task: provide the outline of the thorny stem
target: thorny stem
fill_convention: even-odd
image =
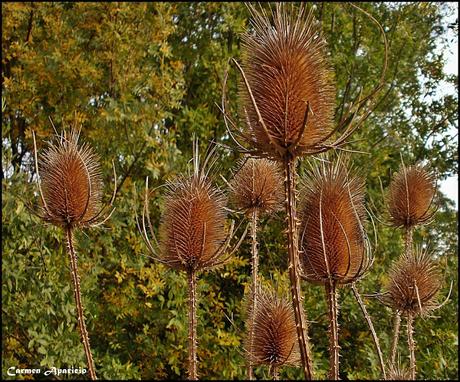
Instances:
[[[72,227],[67,227],[66,232],[67,246],[70,259],[71,273],[77,312],[77,318],[79,330],[88,366],[90,377],[93,380],[97,380],[94,364],[91,352],[89,338],[84,319],[80,288],[80,278],[78,274],[77,258],[74,247]]]
[[[383,358],[382,352],[380,347],[379,340],[376,333],[371,319],[367,311],[366,307],[356,286],[353,282],[352,284],[352,290],[357,301],[366,320],[372,335],[372,336],[376,349],[379,360],[380,366],[384,380],[386,380],[386,373]]]
[[[391,365],[395,365],[396,359],[397,347],[399,339],[400,326],[401,320],[401,316],[399,311],[395,311],[394,323],[394,327],[393,332],[394,332],[391,350],[390,359],[390,363]]]
[[[408,313],[407,318],[407,330],[408,344],[410,356],[410,379],[415,381],[416,371],[415,348],[415,342],[413,338],[413,317],[412,313]]]
[[[190,271],[188,274],[188,304],[189,312],[188,310],[189,326],[189,359],[188,380],[197,380],[197,362],[196,347],[197,349],[196,336],[197,325],[196,316],[196,275],[194,271]]]
[[[334,380],[339,380],[339,349],[340,349],[338,341],[338,319],[337,321],[338,311],[337,294],[335,281],[330,280],[329,284],[325,284],[328,305],[329,323],[329,350],[330,354],[329,363],[330,368],[329,373],[329,379]]]
[[[257,301],[257,294],[258,272],[258,265],[259,261],[258,257],[257,238],[257,226],[258,214],[257,209],[254,209],[252,213],[251,222],[251,232],[252,244],[251,248],[252,260],[252,275],[251,296],[252,312],[251,319],[249,336],[250,340],[250,353],[252,354],[253,349],[254,345],[254,332],[255,316]],[[251,360],[249,360],[248,377],[250,380],[254,380],[253,363]]]
[[[413,235],[412,236],[413,231],[411,227],[407,227],[405,231],[405,250],[406,256],[410,257],[412,253],[412,249]]]
[[[302,307],[302,301],[300,285],[300,278],[299,274],[300,270],[298,244],[298,236],[296,212],[295,183],[295,159],[291,157],[287,157],[284,162],[284,178],[285,200],[285,207],[287,218],[287,235],[289,262],[289,274],[294,315],[303,371],[306,379],[309,380],[313,379],[312,358],[309,343],[305,313]]]
[[[273,381],[274,380],[279,380],[279,370],[278,366],[274,365],[270,365],[269,373]]]

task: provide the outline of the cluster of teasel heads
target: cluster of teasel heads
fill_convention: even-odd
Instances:
[[[74,230],[101,225],[109,218],[113,210],[104,218],[105,210],[113,204],[116,191],[116,184],[111,201],[108,205],[102,206],[102,190],[103,186],[98,159],[90,146],[86,144],[79,145],[79,130],[74,125],[69,134],[63,130],[62,135],[57,135],[54,142],[50,142],[48,147],[40,156],[38,161],[35,137],[33,132],[36,172],[40,179],[39,187],[41,202],[41,212],[40,217],[46,222],[61,228],[65,231],[70,264],[72,283],[77,313],[77,321],[91,379],[97,379],[95,368],[91,352],[89,338],[86,327],[80,288],[80,279],[77,264],[77,257],[74,245]],[[114,180],[116,183],[116,176],[114,172]]]
[[[372,263],[365,230],[364,181],[350,171],[347,161],[339,156],[335,161],[325,156],[303,179],[299,215],[297,209],[296,167],[298,158],[340,148],[375,108],[370,102],[381,87],[386,69],[386,58],[379,83],[368,96],[354,102],[334,128],[335,89],[333,71],[327,59],[326,45],[311,9],[301,4],[296,13],[288,5],[277,4],[271,15],[250,5],[254,31],[243,35],[243,64],[233,61],[241,75],[239,113],[244,127],[240,129],[228,116],[224,85],[222,109],[226,125],[242,152],[252,156],[245,159],[229,184],[232,203],[251,220],[252,283],[248,307],[248,334],[245,346],[248,362],[248,377],[254,379],[253,366],[267,365],[273,378],[277,379],[280,366],[301,364],[306,379],[313,379],[312,360],[300,286],[300,278],[325,287],[329,315],[330,379],[339,379],[338,308],[337,287],[350,284],[370,327],[379,357],[383,376],[386,377],[377,336],[355,285]],[[238,248],[246,233],[229,249],[234,233],[234,223],[228,224],[226,214],[226,195],[212,184],[209,172],[215,158],[211,151],[201,165],[197,143],[194,147],[193,170],[168,183],[158,241],[149,216],[149,201],[151,197],[147,181],[141,220],[136,216],[138,227],[153,257],[170,268],[185,273],[188,281],[189,355],[189,379],[197,379],[196,290],[197,274],[223,265]],[[436,308],[436,299],[440,286],[440,276],[429,254],[421,249],[412,250],[412,230],[417,225],[427,223],[433,214],[431,207],[435,187],[431,174],[419,165],[403,169],[394,177],[387,199],[391,224],[405,229],[406,251],[392,269],[386,291],[378,298],[395,310],[395,335],[388,370],[388,379],[408,373],[395,362],[401,314],[407,318],[411,378],[415,378],[415,357],[413,335],[413,318]],[[96,157],[88,146],[78,144],[78,132],[74,130],[68,135],[62,134],[40,158],[40,191],[44,220],[66,230],[79,327],[91,378],[96,379],[82,308],[78,273],[72,233],[74,229],[101,224],[108,218],[102,218],[106,207],[101,207],[102,182]],[[258,285],[257,223],[260,217],[277,211],[285,208],[292,304]],[[376,20],[363,11],[381,29],[386,53],[387,45],[383,30]]]
[[[393,265],[383,293],[377,296],[381,302],[390,307],[394,312],[394,334],[388,367],[390,373],[398,369],[396,362],[401,316],[405,317],[407,322],[407,336],[410,364],[407,373],[410,380],[415,379],[416,373],[415,346],[413,323],[415,316],[426,316],[429,312],[443,306],[437,301],[441,285],[441,274],[432,254],[425,248],[418,246],[413,249],[413,228],[430,222],[435,212],[433,205],[436,189],[435,175],[425,166],[420,163],[406,167],[403,162],[400,169],[393,177],[386,198],[390,225],[404,230],[404,251]]]

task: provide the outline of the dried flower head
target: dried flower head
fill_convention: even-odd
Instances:
[[[433,173],[420,164],[410,166],[406,167],[403,165],[399,172],[395,174],[390,184],[387,196],[387,203],[391,224],[397,227],[402,227],[409,228],[421,224],[427,223],[432,218],[434,211],[430,209],[436,190],[435,177]]]
[[[251,214],[255,209],[260,214],[275,212],[282,208],[282,203],[284,199],[283,188],[283,178],[277,163],[266,159],[247,158],[239,170],[234,176],[230,184],[231,196],[234,205],[239,209],[243,210],[247,214]]]
[[[437,307],[437,296],[441,286],[441,275],[436,263],[432,260],[428,251],[420,248],[416,248],[415,253],[410,255],[404,255],[396,263],[393,267],[390,273],[389,281],[385,288],[386,293],[380,298],[381,301],[392,308],[406,315],[409,313],[413,316],[418,314],[423,315]]]
[[[226,237],[225,223],[226,213],[225,208],[226,200],[222,192],[212,186],[206,178],[194,175],[190,177],[179,177],[176,181],[169,184],[169,189],[165,199],[165,210],[160,230],[161,259],[172,268],[178,270],[193,271],[202,270],[214,265],[222,254],[221,248],[224,244]]]
[[[346,163],[339,158],[335,163],[329,162],[314,166],[304,183],[303,200],[301,200],[301,262],[303,270],[303,277],[312,282],[328,283],[330,279],[343,284],[351,282],[362,276],[369,265],[369,254],[366,236],[362,226],[365,220],[364,195],[365,184],[363,180],[355,176],[349,176]]]
[[[92,225],[100,215],[102,183],[98,159],[88,144],[78,145],[79,131],[73,129],[68,136],[65,132],[54,142],[50,143],[48,148],[41,154],[39,163],[41,182],[40,186],[42,199],[43,217],[45,221],[58,226],[71,228],[79,226]]]
[[[254,322],[254,341],[252,349],[247,337],[246,349],[248,356],[254,365],[267,365],[271,366],[298,365],[299,361],[298,345],[294,315],[291,304],[287,299],[277,296],[275,293],[259,287],[256,308],[252,312],[252,304],[249,304],[249,322]],[[254,320],[251,319],[254,314]]]
[[[400,380],[398,381],[405,380],[410,380],[410,370],[409,370],[405,368],[400,365],[396,365],[390,364],[387,374],[387,380]]]
[[[312,8],[307,12],[305,5],[301,5],[296,16],[293,5],[289,12],[285,4],[277,3],[276,8],[272,13],[271,20],[264,10],[258,11],[252,6],[248,6],[253,16],[252,24],[255,32],[248,32],[243,35],[243,70],[246,76],[240,87],[241,112],[248,126],[248,132],[243,134],[246,141],[262,155],[281,160],[289,153],[295,156],[317,151],[319,145],[329,137],[332,130],[335,102],[335,89],[333,77],[333,71],[327,61],[326,43],[321,34],[319,23],[314,19]]]

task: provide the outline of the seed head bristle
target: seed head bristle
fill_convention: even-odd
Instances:
[[[301,261],[303,269],[303,276],[309,281],[321,283],[328,283],[331,278],[341,284],[349,283],[362,276],[369,264],[369,254],[366,236],[363,227],[365,220],[364,195],[365,185],[363,180],[356,176],[350,176],[345,161],[340,159],[335,163],[329,162],[314,166],[304,183],[303,197],[300,211],[301,225],[300,229]]]
[[[79,134],[78,130],[72,130],[68,136],[65,132],[56,142],[50,143],[48,148],[41,154],[39,163],[41,182],[41,187],[45,204],[42,208],[44,213],[44,220],[57,226],[66,227],[74,227],[84,225],[96,215],[101,205],[102,182],[98,158],[88,144],[78,145]]]
[[[433,213],[430,208],[436,191],[435,178],[434,174],[425,167],[420,164],[416,164],[408,167],[403,166],[394,176],[390,184],[387,196],[387,203],[391,224],[397,227],[403,227],[408,228],[429,222],[433,215]]]
[[[270,18],[262,9],[259,13],[253,6],[249,6],[253,18],[252,22],[254,33],[248,32],[243,35],[243,68],[261,117],[265,123],[267,132],[261,122],[250,95],[244,84],[240,86],[241,112],[248,125],[248,130],[244,137],[251,145],[263,155],[279,160],[289,151],[294,155],[306,154],[326,138],[332,129],[335,104],[335,88],[332,69],[327,60],[326,43],[321,34],[319,23],[314,18],[312,8],[307,12],[306,5],[301,5],[296,16],[293,7],[288,11],[287,5],[278,3]],[[272,142],[282,150],[276,150]]]
[[[290,365],[297,366],[299,363],[299,355],[295,322],[292,305],[286,298],[278,296],[273,292],[260,287],[258,288],[257,301],[255,311],[252,311],[252,305],[249,300],[248,309],[249,318],[248,322],[254,322],[254,340],[252,349],[247,336],[245,347],[249,358],[254,365],[262,365],[277,366]],[[254,320],[251,319],[254,314]]]
[[[441,274],[436,264],[432,259],[430,253],[426,250],[416,247],[415,254],[404,255],[396,263],[393,267],[390,273],[389,281],[385,288],[386,292],[381,300],[387,305],[399,311],[403,314],[424,315],[428,312],[436,308],[437,298],[441,285]]]
[[[400,365],[395,365],[391,364],[388,369],[387,376],[387,380],[400,380],[398,381],[406,380],[410,380],[410,370],[409,370],[405,368]]]
[[[188,176],[180,176],[173,182],[169,183],[167,193],[165,197],[165,208],[160,229],[161,260],[174,269],[189,272],[200,271],[215,265],[223,254],[219,250],[227,237],[225,228],[226,214],[225,208],[226,199],[223,193],[212,185],[206,176],[204,171],[196,171]]]
[[[230,184],[231,193],[230,196],[231,200],[236,207],[242,210],[249,216],[255,209],[260,214],[266,214],[278,211],[282,208],[282,203],[284,198],[283,189],[283,178],[277,163],[264,158],[260,159],[248,158],[243,163],[238,171],[234,176]]]

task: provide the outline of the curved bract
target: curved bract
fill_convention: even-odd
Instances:
[[[343,284],[352,282],[359,278],[369,266],[369,254],[366,236],[362,226],[365,220],[364,197],[364,181],[356,176],[350,176],[345,162],[339,159],[334,163],[330,162],[321,164],[314,167],[304,183],[303,199],[301,203],[301,225],[300,230],[301,260],[303,271],[303,277],[310,281],[325,284],[331,280]]]

